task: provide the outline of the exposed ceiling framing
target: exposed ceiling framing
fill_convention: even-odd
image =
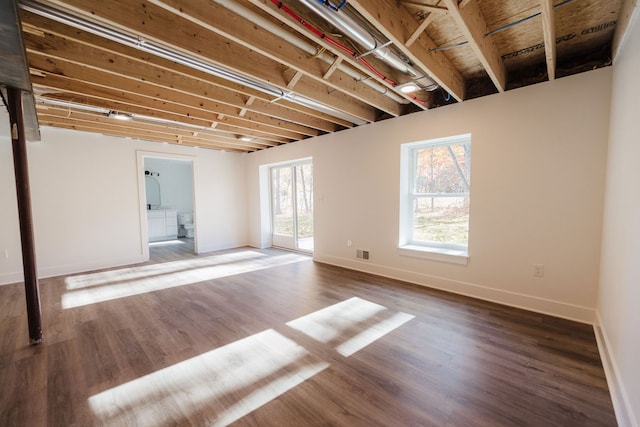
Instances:
[[[18,14],[18,7],[15,0],[0,0],[0,47],[0,94],[4,102],[9,103],[7,87],[18,89],[22,95],[21,101],[24,120],[24,136],[31,141],[40,141],[39,127],[34,98],[31,87],[30,75],[25,53],[25,49]]]
[[[615,41],[622,38],[636,0],[462,0],[359,0],[318,2],[314,0],[140,0],[134,3],[114,0],[22,0],[20,16],[40,125],[237,152],[255,151],[361,125],[529,85],[610,64]],[[345,34],[338,23],[325,20],[322,14],[346,17],[377,47],[369,49],[352,34]],[[327,9],[319,14],[309,3]]]

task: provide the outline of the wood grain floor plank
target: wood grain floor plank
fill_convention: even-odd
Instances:
[[[183,239],[178,244],[151,246],[149,263],[41,280],[45,342],[37,347],[29,347],[22,284],[0,286],[0,425],[15,426],[167,425],[312,426],[615,426],[615,416],[591,326],[318,263],[304,256],[278,250],[242,248],[201,255],[193,254],[193,240]]]

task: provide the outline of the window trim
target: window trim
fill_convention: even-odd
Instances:
[[[461,245],[446,243],[413,241],[413,208],[414,200],[423,197],[455,197],[470,196],[470,192],[450,194],[415,193],[413,186],[416,176],[415,163],[415,156],[418,150],[425,148],[432,148],[446,146],[458,143],[471,144],[471,133],[454,136],[401,144],[400,190],[399,235],[398,253],[401,255],[458,264],[468,264],[468,245]]]

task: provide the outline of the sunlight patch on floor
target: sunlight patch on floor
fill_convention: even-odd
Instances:
[[[328,368],[330,364],[315,356],[299,344],[272,329],[258,333],[96,394],[89,398],[89,405],[99,422],[106,425],[152,425],[179,424],[184,420],[200,425],[227,426],[278,397]],[[412,316],[357,297],[354,297],[286,323],[292,328],[333,347],[344,356],[349,356],[411,320]]]
[[[292,328],[297,330],[318,341],[334,346],[337,352],[344,356],[349,356],[365,347],[414,318],[415,316],[400,312],[394,312],[384,306],[356,297],[349,299],[286,323]]]
[[[66,287],[69,290],[87,288],[122,281],[126,281],[146,277],[148,276],[181,271],[194,268],[207,267],[226,264],[246,260],[266,259],[270,257],[263,253],[252,250],[244,250],[189,259],[130,267],[107,271],[70,276],[65,279]]]
[[[88,305],[165,289],[188,285],[204,281],[255,271],[308,260],[307,256],[291,253],[274,256],[267,256],[259,252],[247,250],[201,258],[142,266],[70,277],[66,281],[68,291],[62,297],[62,308],[67,309]]]
[[[197,420],[200,425],[222,426],[230,424],[327,368],[329,364],[312,355],[301,346],[273,330],[269,329],[168,367],[89,397],[89,406],[104,425],[150,425],[179,424],[181,419]]]

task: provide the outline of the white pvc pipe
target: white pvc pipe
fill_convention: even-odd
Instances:
[[[298,37],[287,31],[282,27],[273,23],[259,14],[235,2],[226,0],[212,0],[212,2],[222,6],[240,16],[248,20],[312,56],[317,56],[317,58],[328,64],[332,64],[335,58],[331,55],[324,53],[318,55],[318,49],[317,45],[310,43],[303,39]],[[342,63],[336,68],[338,69],[356,80],[365,84],[380,93],[384,94],[399,103],[409,103],[406,99],[397,94],[375,80],[369,79],[358,71],[351,67]]]
[[[373,55],[393,67],[417,80],[429,80],[428,84],[420,83],[427,87],[435,85],[434,81],[427,77],[410,65],[405,62],[388,47],[378,47],[382,44],[373,35],[347,14],[333,11],[323,3],[316,0],[301,0],[302,3],[319,16],[333,25],[342,32],[367,51],[373,51]]]

